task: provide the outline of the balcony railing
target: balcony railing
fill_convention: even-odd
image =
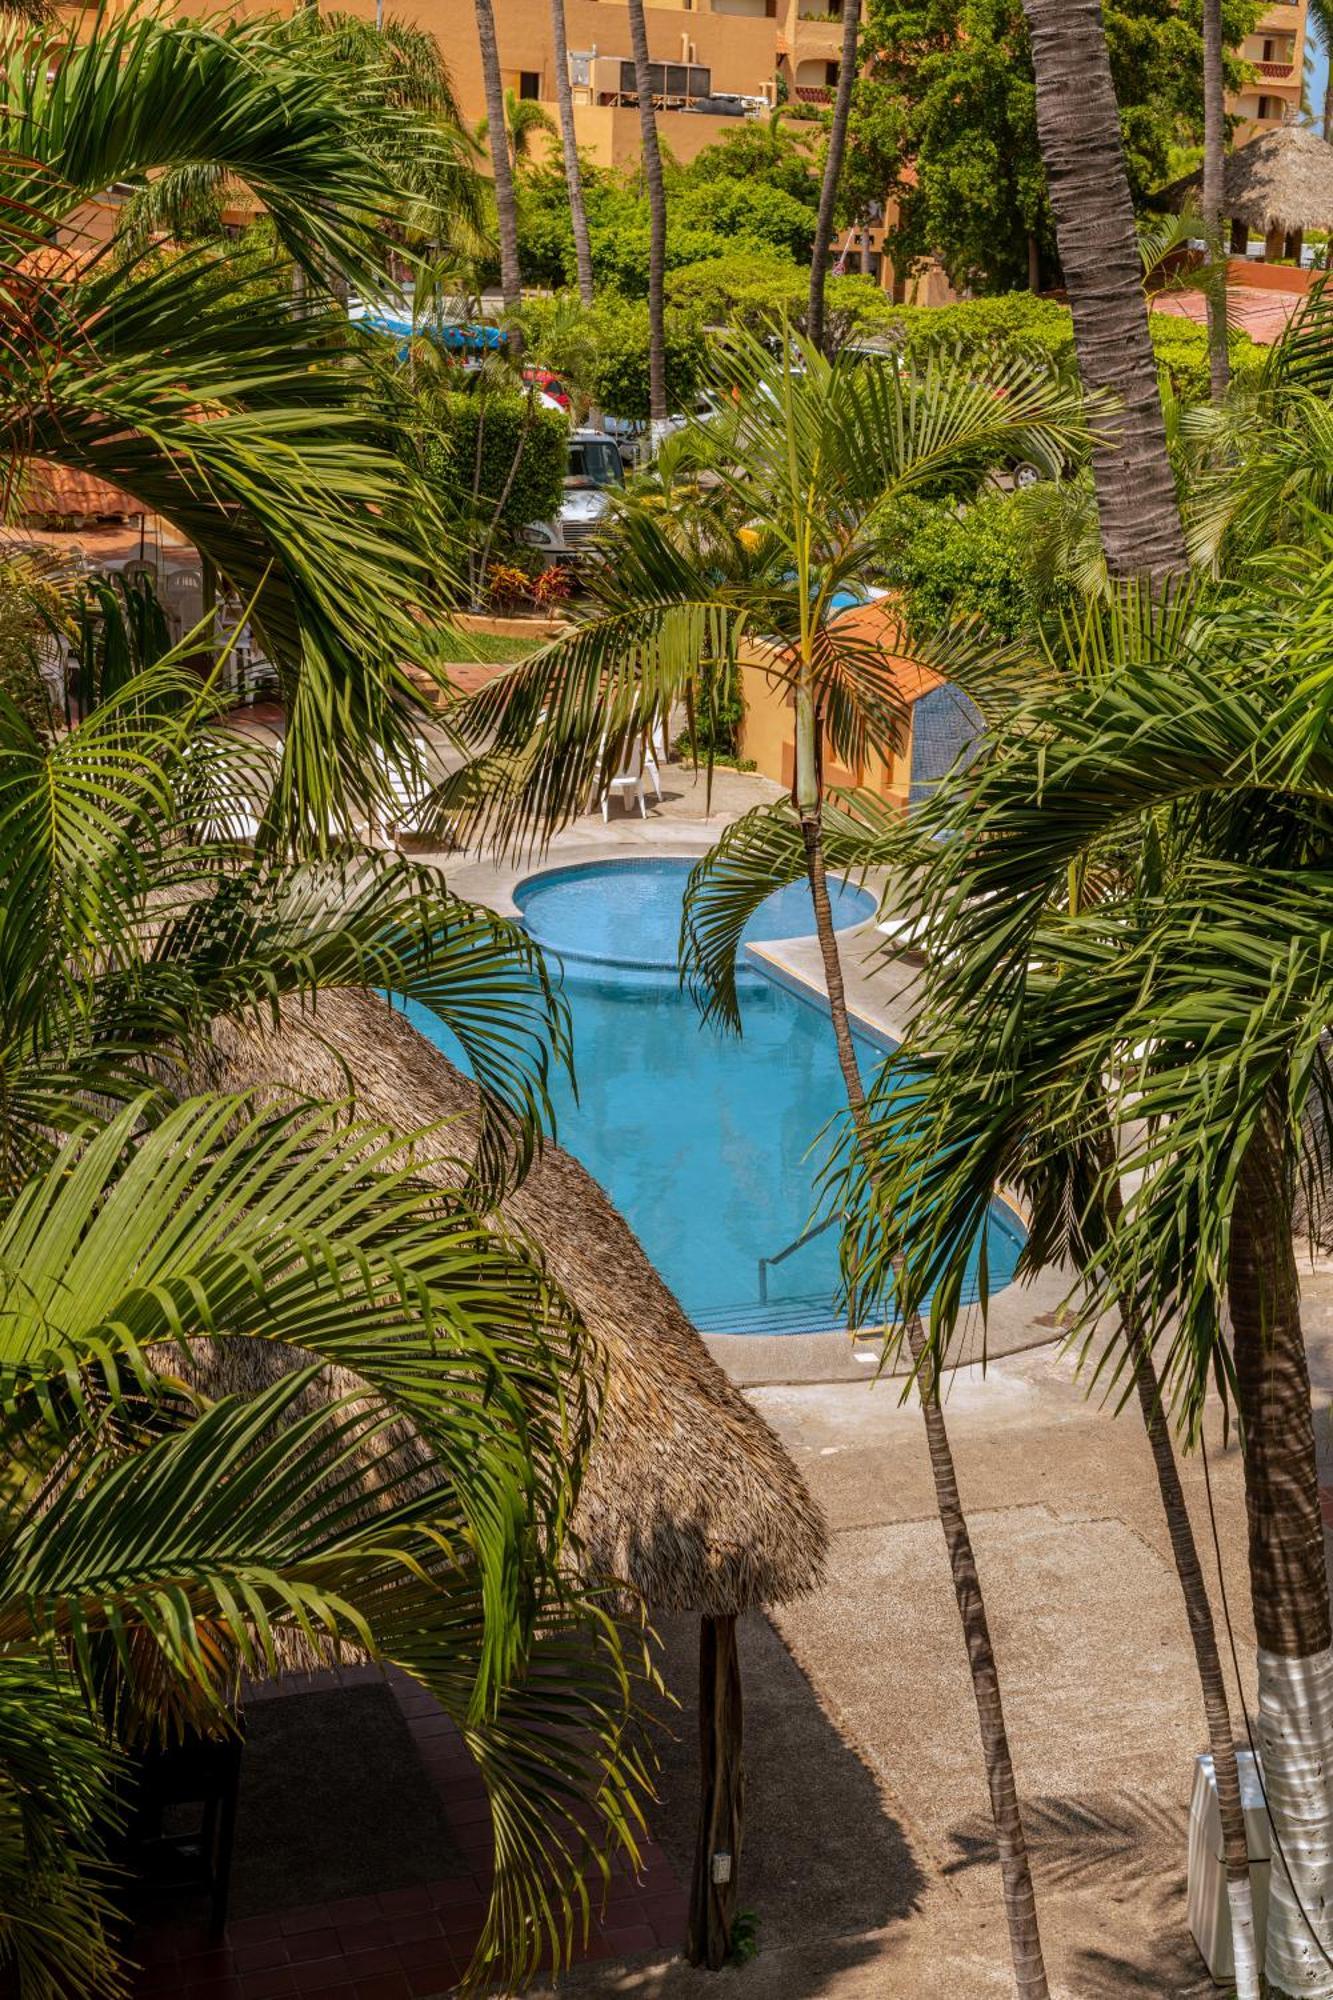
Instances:
[[[1290,82],[1294,74],[1294,62],[1270,62],[1260,61],[1255,66],[1260,77],[1268,80]]]
[[[794,94],[798,101],[811,104],[828,104],[833,101],[834,91],[828,86],[798,85],[794,86]]]

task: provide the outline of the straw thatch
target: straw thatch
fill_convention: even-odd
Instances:
[[[723,1616],[792,1598],[819,1584],[828,1540],[824,1521],[782,1444],[721,1370],[598,1184],[562,1149],[549,1145],[501,1208],[501,1220],[533,1240],[603,1350],[608,1364],[599,1425],[575,1520],[591,1572],[628,1579],[653,1609]],[[342,993],[322,996],[314,1018],[289,1008],[277,1032],[219,1023],[209,1084],[231,1089],[265,1085],[313,1096],[344,1100],[352,1077],[360,1112],[406,1134],[441,1119],[470,1117],[477,1103],[475,1087],[400,1016],[373,995]],[[437,1167],[431,1176],[446,1182],[448,1168]]]
[[[1244,222],[1251,230],[1264,235],[1280,230],[1287,234],[1306,229],[1333,227],[1333,147],[1307,127],[1288,125],[1265,132],[1229,154],[1224,163],[1223,217]],[[1202,193],[1202,169],[1163,188],[1153,199],[1153,206],[1173,210],[1197,209]]]

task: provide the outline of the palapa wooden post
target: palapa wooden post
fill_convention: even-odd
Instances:
[[[723,1966],[730,1952],[736,1912],[738,1873],[743,1824],[743,1705],[734,1616],[704,1616],[701,1621],[698,1701],[701,1762],[701,1805],[691,1898],[688,1955],[691,1962],[715,1970]]]

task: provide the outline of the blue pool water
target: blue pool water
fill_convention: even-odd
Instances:
[[[759,1259],[773,1257],[808,1228],[814,1205],[814,1183],[843,1099],[830,1026],[824,1010],[759,974],[743,981],[743,1038],[705,1027],[674,976],[682,896],[689,862],[656,860],[546,871],[522,885],[515,898],[531,933],[562,956],[573,1023],[579,1098],[559,1079],[554,1091],[559,1139],[603,1185],[697,1325],[707,1331],[747,1333],[824,1330],[841,1324],[836,1307],[838,1231],[828,1229],[767,1273],[767,1304],[760,1304]],[[748,935],[772,938],[813,933],[809,894],[802,886],[770,899]],[[989,1254],[992,1289],[1011,1279],[1022,1238],[1013,1215],[997,1202],[992,1213]],[[875,907],[864,891],[842,884],[835,907],[840,926],[862,921]],[[869,1078],[888,1044],[862,1033],[857,1045]],[[431,1034],[430,1018],[413,1009],[418,1025]]]
[[[662,858],[578,865],[548,870],[519,885],[514,897],[527,931],[547,949],[559,953],[566,964],[591,961],[615,967],[638,969],[650,967],[674,973],[677,967],[683,891],[692,863],[678,859]],[[745,941],[762,941],[810,934],[813,924],[809,893],[804,884],[780,889],[763,903],[744,931]],[[845,881],[829,884],[835,924],[841,929],[866,920],[875,913],[876,901],[870,893]]]

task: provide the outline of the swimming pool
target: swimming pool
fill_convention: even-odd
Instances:
[[[546,870],[521,884],[514,897],[530,934],[561,956],[573,1022],[578,1096],[559,1078],[554,1093],[559,1139],[603,1185],[696,1325],[715,1333],[791,1333],[827,1330],[841,1324],[836,1307],[839,1233],[829,1228],[760,1275],[760,1261],[774,1259],[809,1227],[828,1124],[844,1101],[826,1010],[757,971],[743,981],[741,1039],[707,1027],[676,982],[676,950],[689,860],[655,859]],[[762,907],[746,935],[758,939],[811,935],[815,925],[804,886],[782,891]],[[998,1202],[992,1210],[989,1249],[991,1287],[1011,1279],[1023,1237],[1013,1214]],[[833,904],[839,927],[862,922],[876,907],[864,890],[841,883]],[[868,1077],[891,1046],[885,1038],[861,1030],[857,1045]],[[430,1018],[413,1009],[416,1022],[430,1035]]]

